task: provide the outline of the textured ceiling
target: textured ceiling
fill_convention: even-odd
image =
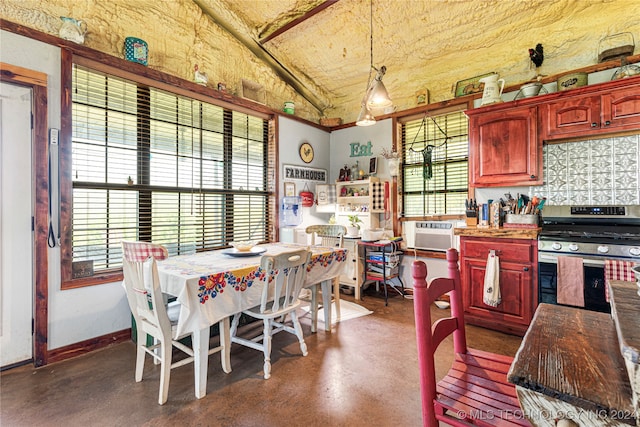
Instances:
[[[541,42],[545,49],[545,61],[540,70],[541,74],[552,75],[597,63],[598,42],[606,36],[624,31],[632,31],[637,39],[640,34],[640,1],[630,0],[373,0],[373,61],[375,66],[387,65],[387,72],[384,81],[397,108],[404,109],[415,107],[415,91],[428,88],[432,102],[453,98],[452,88],[457,81],[494,71],[506,78],[507,86],[526,82],[536,75],[528,56],[528,49]],[[326,117],[342,117],[346,122],[354,121],[369,77],[370,51],[370,0],[339,0],[264,43],[260,41],[273,32],[325,2],[317,0],[194,0],[205,12],[214,11],[216,21],[222,20],[257,46],[283,68],[299,86],[299,91]]]

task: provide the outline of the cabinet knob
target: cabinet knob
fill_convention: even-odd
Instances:
[[[534,175],[530,175],[530,179],[536,179],[536,176]]]
[[[529,267],[525,267],[524,266],[523,271],[527,272],[525,271],[529,271]]]
[[[609,126],[611,123],[611,122],[607,120],[606,122],[605,120],[605,126]]]
[[[594,128],[598,127],[598,124],[594,122],[592,124],[591,122],[591,127]]]

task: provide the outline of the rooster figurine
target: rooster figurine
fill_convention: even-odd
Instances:
[[[535,64],[536,68],[540,67],[542,64],[544,59],[543,48],[542,44],[538,43],[535,48],[536,49],[528,49],[530,60]]]
[[[199,84],[205,86],[207,85],[208,81],[208,77],[206,73],[202,72],[199,71],[199,67],[197,63],[194,67],[194,81]]]

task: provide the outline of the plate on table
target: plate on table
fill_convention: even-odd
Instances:
[[[225,249],[222,252],[227,255],[237,257],[248,257],[261,255],[262,253],[266,252],[266,247],[257,247],[257,246],[252,248],[248,251],[240,251],[234,248]]]

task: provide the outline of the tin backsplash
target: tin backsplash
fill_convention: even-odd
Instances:
[[[544,169],[544,185],[530,187],[530,193],[547,198],[547,203],[553,205],[589,205],[640,204],[640,135],[557,144],[545,145],[543,149]]]

